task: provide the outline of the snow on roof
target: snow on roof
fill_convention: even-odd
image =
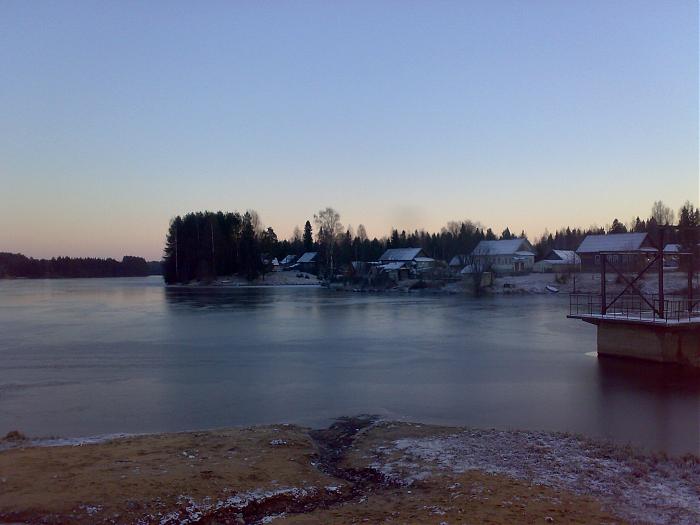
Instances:
[[[305,252],[297,261],[297,263],[307,263],[314,262],[315,259],[317,255],[317,252]]]
[[[467,255],[459,254],[460,255],[456,255],[449,261],[449,266],[457,266],[461,267],[465,265],[467,259]]]
[[[681,245],[679,244],[671,243],[666,245],[664,248],[664,252],[667,253],[677,253],[681,251]]]
[[[297,256],[289,254],[291,255],[288,255],[282,259],[281,264],[286,265],[286,264],[290,264],[294,262]]]
[[[421,248],[400,248],[396,249],[387,249],[382,255],[379,260],[382,261],[409,261],[413,260],[420,255],[424,255]]]
[[[580,258],[575,251],[571,250],[559,250],[553,249],[543,260],[550,262],[570,264],[580,264],[581,262]]]
[[[383,270],[388,271],[398,270],[404,267],[406,263],[402,262],[393,262],[382,265],[381,267]]]
[[[515,239],[499,240],[481,240],[472,252],[472,255],[495,255],[511,255],[520,252],[527,252],[534,255],[534,250],[528,240],[520,237]]]
[[[596,235],[588,235],[581,243],[576,252],[581,253],[614,252],[637,251],[641,248],[647,237],[647,233],[620,233],[618,234]]]
[[[416,257],[414,260],[417,262],[433,262],[434,260],[433,258],[427,257]]]

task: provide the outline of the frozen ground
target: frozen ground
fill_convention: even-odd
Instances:
[[[476,470],[493,474],[510,476],[527,482],[570,491],[578,495],[594,497],[621,517],[635,523],[672,524],[700,524],[700,463],[696,455],[672,459],[638,453],[631,449],[619,448],[569,435],[520,431],[466,430],[444,436],[432,436],[398,439],[387,445],[377,447],[374,451],[376,460],[372,466],[388,479],[409,486],[428,479],[439,472],[463,473]]]

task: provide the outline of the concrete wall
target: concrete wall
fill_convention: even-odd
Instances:
[[[630,324],[611,321],[607,322],[603,321],[598,324],[597,340],[598,354],[634,358],[660,362],[665,362],[682,364],[700,368],[700,326],[693,328],[679,328],[664,326],[654,326],[643,324]]]

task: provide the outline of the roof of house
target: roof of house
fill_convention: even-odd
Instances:
[[[404,267],[405,266],[405,262],[398,261],[400,262],[393,262],[382,265],[380,268],[385,271],[391,271],[398,270]]]
[[[664,248],[664,252],[667,253],[677,253],[681,251],[681,245],[679,244],[671,243],[666,245]]]
[[[463,254],[459,254],[454,256],[453,257],[449,262],[449,266],[456,267],[463,267],[465,264],[468,256]]]
[[[378,260],[382,261],[411,261],[420,256],[425,256],[421,248],[398,248],[396,249],[387,249]]]
[[[282,259],[281,264],[290,264],[294,262],[296,258],[296,256],[291,254],[286,256]]]
[[[315,262],[315,259],[317,255],[317,252],[305,252],[297,261],[297,263],[306,263]]]
[[[487,255],[491,256],[506,255],[512,255],[517,253],[521,255],[534,255],[534,249],[527,239],[520,238],[515,239],[499,240],[481,240],[472,252],[472,255]],[[528,252],[525,254],[519,253],[522,252]]]
[[[551,262],[563,264],[580,264],[581,260],[574,250],[561,250],[553,249],[542,259]]]
[[[619,234],[596,235],[588,235],[581,243],[576,251],[578,253],[616,252],[639,251],[647,238],[647,233],[617,233]]]

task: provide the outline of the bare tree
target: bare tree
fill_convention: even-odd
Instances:
[[[336,241],[343,233],[343,227],[340,221],[340,214],[331,207],[327,207],[314,215],[314,221],[317,227],[318,233],[318,239],[320,244],[325,247],[326,266],[332,273],[333,259],[333,250]]]
[[[659,225],[668,225],[674,223],[675,216],[674,212],[671,208],[667,206],[660,200],[654,202],[652,208],[651,213],[651,217],[654,218]]]
[[[260,217],[257,211],[250,209],[246,212],[250,217],[250,222],[256,235],[257,236],[261,234],[263,230],[263,225]]]
[[[290,239],[290,242],[294,243],[295,242],[301,242],[302,238],[302,232],[299,226],[297,224],[294,228],[292,235]]]
[[[480,296],[482,292],[482,284],[484,273],[491,272],[492,266],[491,258],[489,257],[490,249],[482,245],[476,249],[470,254],[465,257],[465,267],[469,267],[470,271],[468,273],[472,280],[474,293],[476,296]]]
[[[357,238],[361,241],[359,242],[363,242],[368,239],[367,233],[364,225],[360,224],[357,229]]]

